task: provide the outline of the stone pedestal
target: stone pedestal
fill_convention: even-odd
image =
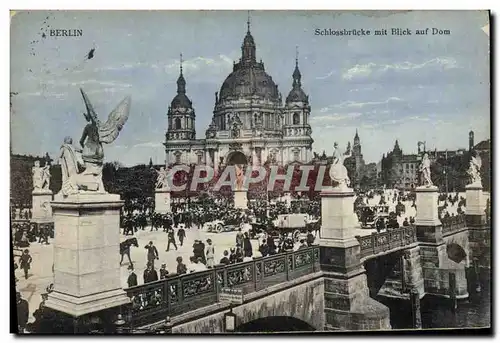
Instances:
[[[483,226],[486,222],[486,218],[485,213],[486,203],[484,197],[482,186],[477,183],[475,184],[471,184],[466,186],[466,214],[467,222],[468,226]]]
[[[434,186],[427,187],[423,186],[416,188],[416,211],[415,222],[417,233],[417,240],[420,242],[429,242],[441,244],[443,242],[442,225],[438,215],[438,188]]]
[[[33,191],[32,196],[32,219],[46,222],[48,221],[52,221],[52,209],[50,204],[52,200],[53,194],[52,190],[42,190],[38,191]]]
[[[120,241],[119,233],[120,209],[123,203],[118,195],[108,194],[82,193],[64,198],[57,196],[52,203],[52,207],[55,225],[54,254],[54,290],[49,296],[45,306],[50,308],[76,317],[129,303],[129,299],[121,287],[121,282],[119,245]]]
[[[468,297],[466,279],[461,277],[465,275],[465,265],[455,263],[449,259],[447,252],[447,243],[444,239],[442,231],[442,224],[438,216],[438,188],[434,186],[428,187],[423,186],[416,189],[416,213],[415,222],[417,233],[417,239],[419,243],[422,269],[422,273],[424,281],[424,289],[426,293],[447,297],[449,293],[449,287],[448,278],[450,272],[457,275],[456,284],[456,288],[458,292],[457,298],[464,298]],[[448,237],[446,241],[450,241],[453,237]]]
[[[466,219],[469,237],[469,252],[470,260],[475,261],[480,268],[490,268],[491,264],[491,229],[486,223],[486,215],[485,213],[486,203],[482,187],[479,183],[466,185]]]
[[[353,190],[349,188],[329,188],[321,192],[321,216],[322,224],[320,234],[320,242],[325,240],[325,244],[330,244],[335,241],[344,245],[346,241],[357,242],[355,238],[355,229],[361,228],[354,212],[354,206],[355,194]]]
[[[155,212],[158,213],[165,214],[167,213],[171,213],[171,195],[169,190],[161,189],[156,189],[155,192]]]
[[[234,193],[234,207],[238,209],[247,209],[248,207],[247,191],[246,189],[242,189],[240,190],[235,190]]]
[[[416,187],[416,211],[415,224],[418,226],[431,226],[442,225],[439,219],[438,210],[438,199],[439,195],[438,188],[435,186],[425,187],[427,186]]]
[[[320,260],[321,268],[324,273],[325,293],[325,330],[381,330],[390,329],[390,314],[388,308],[370,297],[364,268],[360,261],[360,247],[353,231],[359,226],[354,211],[354,193],[352,189],[336,187],[325,190],[321,193],[322,201],[322,224],[320,232]]]

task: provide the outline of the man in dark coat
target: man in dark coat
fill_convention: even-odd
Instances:
[[[177,274],[179,275],[186,274],[187,272],[187,268],[185,264],[183,264],[183,262],[182,257],[178,256],[176,260],[178,264],[177,265]]]
[[[27,249],[26,248],[21,256],[20,255],[19,262],[20,268],[24,270],[25,279],[28,279],[28,272],[30,268],[30,266],[32,262],[32,258],[29,254],[29,250]]]
[[[168,237],[168,240],[167,247],[166,251],[169,251],[170,247],[170,244],[173,244],[176,250],[178,250],[178,248],[176,244],[174,230],[171,228],[169,228],[167,233]]]
[[[263,240],[262,243],[259,248],[259,251],[263,257],[267,256],[269,252],[269,248],[266,240]]]
[[[17,316],[17,321],[19,333],[23,333],[28,321],[29,315],[29,305],[27,301],[23,299],[22,298],[20,292],[16,293]]]
[[[133,265],[132,267],[131,264],[128,268],[129,271],[129,275],[127,280],[128,288],[133,287],[138,285],[137,276],[134,271]]]
[[[206,265],[206,261],[205,248],[205,243],[204,245],[203,241],[199,241],[200,256],[199,257],[201,258],[201,262]]]
[[[252,257],[253,253],[252,249],[253,250],[251,242],[249,237],[248,232],[245,232],[243,240],[243,243],[244,257]]]
[[[180,227],[177,232],[177,235],[179,239],[180,245],[181,246],[183,246],[183,242],[186,236],[186,234],[184,228]]]
[[[315,238],[311,231],[308,231],[307,238],[306,236],[307,244],[308,246],[312,246],[314,244]]]
[[[162,264],[161,266],[160,273],[160,279],[166,279],[169,273],[168,272],[166,268],[166,264]]]
[[[158,280],[158,276],[157,272],[153,267],[153,265],[148,263],[147,269],[144,271],[143,276],[144,281],[145,285],[147,283],[153,282]]]
[[[154,268],[154,260],[157,259],[155,260],[159,259],[157,248],[154,246],[152,241],[150,241],[148,245],[144,248],[148,250],[147,255],[147,260],[149,265],[150,263],[153,268]]]

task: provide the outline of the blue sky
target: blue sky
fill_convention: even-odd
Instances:
[[[391,150],[397,138],[404,152],[416,152],[418,140],[426,140],[428,149],[454,149],[468,147],[468,130],[475,130],[476,142],[490,137],[489,72],[489,38],[482,29],[488,22],[487,12],[471,11],[429,11],[389,13],[312,11],[251,11],[251,31],[257,45],[257,58],[262,60],[285,98],[291,88],[295,57],[295,47],[299,46],[299,63],[304,91],[310,96],[314,151],[332,153],[335,140],[344,147],[358,129],[366,162],[377,162],[384,152]],[[102,121],[126,94],[133,98],[130,117],[116,142],[105,146],[106,161],[118,160],[126,165],[148,162],[151,156],[156,164],[164,161],[163,141],[167,123],[166,111],[176,92],[176,82],[179,72],[179,53],[183,54],[187,92],[195,107],[197,136],[202,139],[211,120],[215,93],[232,69],[232,64],[241,54],[240,47],[246,32],[247,11],[32,11],[18,13],[11,20],[11,90],[19,94],[12,99],[11,137],[13,153],[55,155],[67,134],[77,141],[85,124],[84,105],[79,92],[79,86],[87,92]],[[318,28],[355,29],[409,28],[413,31],[428,28],[450,29],[451,35],[342,37],[316,36],[313,31]],[[83,37],[40,37],[51,28],[83,30]],[[94,59],[84,61],[91,47],[96,49]]]

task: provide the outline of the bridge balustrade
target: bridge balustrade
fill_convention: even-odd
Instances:
[[[443,235],[446,235],[464,228],[468,225],[466,223],[466,219],[465,215],[457,215],[459,216],[454,216],[446,218],[442,218],[441,220],[442,224],[442,231]]]
[[[355,236],[360,245],[360,258],[362,259],[389,251],[394,249],[407,247],[417,241],[416,234],[416,227],[412,225],[410,226],[405,226],[395,229],[389,229],[384,232],[375,232],[368,236]]]
[[[319,271],[319,246],[312,246],[307,248],[294,251],[289,251],[272,256],[255,258],[251,261],[228,265],[218,265],[214,268],[204,271],[180,275],[173,275],[165,279],[150,283],[141,285],[126,289],[127,294],[131,300],[128,310],[128,321],[134,326],[149,324],[163,319],[167,316],[174,316],[186,313],[218,302],[221,289],[226,287],[238,289],[242,289],[244,295],[254,292]]]

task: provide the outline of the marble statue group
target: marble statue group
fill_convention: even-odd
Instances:
[[[116,139],[128,118],[130,109],[131,101],[130,97],[126,97],[109,115],[107,121],[103,123],[100,122],[87,96],[84,91],[80,89],[82,95],[86,106],[87,111],[84,116],[88,123],[85,127],[79,142],[82,149],[74,147],[72,137],[66,136],[60,150],[59,157],[62,173],[62,185],[61,192],[63,196],[66,196],[84,191],[106,193],[103,185],[102,176],[103,161],[104,157],[103,143],[110,144]]]
[[[172,175],[171,174],[165,167],[161,167],[159,171],[155,169],[157,173],[157,180],[155,186],[156,189],[166,190],[170,190],[169,183],[169,179]]]
[[[433,186],[433,183],[431,179],[431,169],[430,171],[431,162],[429,158],[428,153],[424,153],[421,164],[419,168],[420,171],[422,176],[421,179],[421,186],[429,187]]]
[[[44,167],[40,167],[40,161],[35,161],[32,168],[33,182],[33,192],[37,192],[49,190],[50,184],[50,166],[47,162]]]
[[[349,142],[345,152],[342,152],[339,147],[337,142],[334,143],[334,148],[332,164],[330,166],[329,175],[331,179],[333,187],[346,188],[350,186],[350,181],[346,167],[344,165],[344,160],[350,156],[351,156],[351,148]]]
[[[467,173],[469,176],[470,180],[470,184],[475,185],[482,186],[480,171],[482,164],[481,157],[475,152],[472,153],[471,159],[469,163],[469,167],[467,171]]]

